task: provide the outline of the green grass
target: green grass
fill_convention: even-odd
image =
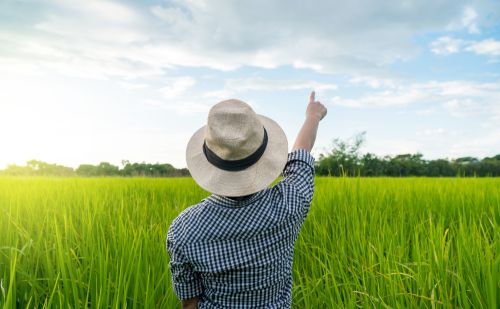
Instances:
[[[313,204],[296,245],[293,273],[294,277],[293,298],[294,308],[377,307],[459,307],[496,308],[500,306],[500,179],[374,178],[318,178]],[[190,179],[58,178],[0,178],[0,307],[11,308],[65,307],[120,308],[126,307],[149,308],[173,308],[179,305],[171,288],[165,239],[169,223],[186,207],[208,195]]]

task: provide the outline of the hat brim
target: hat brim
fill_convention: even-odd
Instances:
[[[219,195],[235,197],[251,194],[267,188],[280,174],[283,170],[287,161],[288,149],[288,144],[286,136],[283,130],[276,122],[269,118],[262,115],[257,115],[268,133],[268,144],[261,158],[256,163],[244,170],[240,171],[227,171],[217,168],[208,161],[203,152],[203,147],[206,125],[196,131],[191,138],[188,143],[186,151],[186,158],[187,166],[194,180],[204,189],[209,192]]]

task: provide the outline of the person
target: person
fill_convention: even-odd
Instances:
[[[249,105],[242,101],[234,99],[223,101],[213,106],[209,111],[207,125],[196,131],[189,141],[186,152],[186,159],[189,171],[197,184],[212,194],[197,204],[186,209],[171,223],[167,234],[166,245],[170,260],[170,267],[174,292],[181,301],[183,308],[290,308],[292,301],[292,268],[294,244],[311,205],[314,189],[314,159],[310,152],[314,145],[319,123],[327,113],[326,107],[314,98],[316,92],[312,91],[306,110],[305,120],[299,132],[291,153],[289,153],[286,135],[278,124],[270,118],[255,113]],[[272,187],[267,188],[282,173],[283,179]]]

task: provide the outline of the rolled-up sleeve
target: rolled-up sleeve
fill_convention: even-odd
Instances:
[[[172,285],[175,293],[179,299],[184,300],[198,296],[202,294],[202,285],[198,274],[194,271],[192,266],[184,254],[181,246],[175,241],[175,234],[171,225],[167,235],[166,245],[170,260],[169,264],[172,278]]]
[[[295,191],[301,200],[302,204],[307,212],[312,201],[314,190],[314,157],[306,150],[300,149],[289,153],[287,162],[283,172],[283,177],[282,184],[288,187],[293,191]]]

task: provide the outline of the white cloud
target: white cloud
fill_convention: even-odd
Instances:
[[[322,83],[310,80],[285,80],[269,79],[257,77],[230,79],[226,80],[223,89],[210,90],[203,92],[189,92],[188,90],[194,86],[196,81],[193,78],[185,76],[186,77],[168,78],[168,86],[159,89],[163,100],[153,99],[147,99],[142,102],[147,105],[175,111],[180,114],[206,113],[215,102],[237,96],[248,91],[286,91],[301,90],[305,89],[310,90],[315,90],[320,95],[325,92],[338,89],[337,85],[329,83]],[[246,102],[255,107],[257,107],[251,102]]]
[[[434,129],[426,129],[421,131],[417,131],[416,134],[418,136],[431,136],[442,135],[448,133],[446,129],[442,128],[436,128]]]
[[[465,154],[474,154],[474,156],[483,157],[494,155],[498,154],[500,150],[500,129],[496,128],[495,129],[488,131],[480,136],[476,136],[468,138],[461,138],[456,142],[451,145],[449,152],[451,157],[459,157]]]
[[[64,37],[70,45],[73,42],[91,41],[105,43],[121,43],[125,44],[143,41],[148,39],[149,35],[144,32],[145,21],[139,13],[125,5],[107,0],[66,1],[60,0],[56,0],[51,10],[46,12],[43,20],[34,24],[34,29],[39,30],[39,35],[44,33]]]
[[[431,42],[430,46],[432,53],[443,55],[447,55],[465,51],[474,53],[478,55],[500,56],[500,41],[491,38],[479,41],[467,41],[446,36],[437,39]]]
[[[477,109],[476,102],[468,98],[466,99],[462,99],[457,98],[447,101],[442,104],[445,109],[446,110],[453,116],[462,118],[465,117],[476,110]]]
[[[430,108],[426,108],[418,110],[416,112],[417,115],[428,115],[435,114],[437,111],[436,107],[428,107]]]
[[[365,85],[373,89],[388,88],[396,88],[396,81],[392,79],[386,78],[380,78],[369,76],[357,76],[350,79],[349,80],[350,83],[355,84],[360,84]]]
[[[437,39],[431,43],[431,51],[436,54],[446,55],[460,52],[465,42],[462,40],[449,37],[445,36],[446,37],[441,37]]]
[[[140,17],[134,10],[125,5],[109,0],[88,0],[84,1],[72,0],[53,0],[58,6],[65,9],[70,12],[80,14],[99,20],[104,20],[126,24],[138,21]]]
[[[128,79],[146,76],[157,76],[164,73],[164,69],[176,66],[199,66],[225,70],[231,70],[245,65],[272,68],[283,65],[290,65],[297,68],[310,68],[317,71],[358,75],[383,71],[385,65],[414,56],[418,51],[412,40],[416,34],[431,31],[441,31],[451,23],[458,22],[472,31],[478,26],[484,14],[473,8],[455,2],[423,1],[402,4],[395,0],[382,5],[368,1],[357,3],[337,1],[309,2],[292,2],[285,5],[280,1],[252,1],[243,3],[226,0],[210,1],[183,1],[177,0],[147,8],[138,4],[128,5],[112,1],[70,1],[56,0],[48,5],[40,2],[31,26],[12,34],[5,29],[0,31],[0,44],[4,46],[0,53],[4,57],[35,63],[39,66],[68,75],[96,78],[122,77]],[[3,10],[16,12],[16,3],[4,4]],[[5,34],[9,34],[12,38],[4,41]]]
[[[415,153],[422,152],[424,145],[422,142],[416,140],[406,139],[391,138],[383,139],[383,143],[379,142],[375,142],[368,140],[365,147],[368,151],[376,154],[380,156],[391,155],[391,156],[396,155],[410,153]]]
[[[225,88],[229,93],[240,92],[251,90],[266,91],[289,90],[297,90],[306,89],[315,90],[319,92],[330,90],[335,90],[339,87],[336,84],[324,83],[308,80],[276,80],[259,77],[251,77],[247,78],[231,79],[226,81]]]
[[[168,8],[160,6],[155,6],[151,8],[151,12],[157,17],[170,24],[174,24],[178,26],[182,26],[187,29],[189,26],[189,19],[185,11],[182,10],[178,7],[172,7]]]
[[[370,2],[362,3],[335,2],[327,1],[321,2],[289,3],[285,5],[278,1],[257,1],[243,3],[227,1],[212,1],[209,5],[203,2],[187,2],[175,1],[167,6],[156,6],[152,8],[153,14],[164,20],[172,30],[169,34],[178,39],[180,45],[199,49],[204,52],[217,51],[220,56],[224,55],[235,60],[236,65],[249,64],[270,67],[286,64],[292,64],[298,67],[307,67],[322,71],[336,72],[377,70],[379,66],[415,55],[415,46],[410,42],[416,31],[429,31],[442,30],[452,21],[462,19],[470,25],[476,21],[473,8],[464,15],[462,7],[453,2],[443,3],[428,1],[404,5],[397,3],[387,3],[383,6]],[[239,63],[239,55],[246,55],[244,63]]]
[[[180,115],[205,114],[207,113],[213,104],[213,102],[208,102],[198,97],[191,98],[189,97],[178,97],[175,102],[171,102],[163,100],[146,99],[142,103],[146,105],[151,106],[157,109],[162,109],[172,111]]]
[[[471,43],[465,50],[470,51],[481,55],[500,56],[500,41],[493,39],[487,39],[482,41]]]
[[[423,83],[400,83],[395,87],[391,87],[355,98],[343,98],[338,96],[332,97],[331,104],[357,108],[375,108],[395,106],[406,106],[414,104],[433,104],[429,111],[434,112],[437,107],[441,107],[452,116],[457,117],[468,117],[476,115],[482,115],[491,120],[500,120],[500,82],[487,83],[483,83],[471,81],[451,81],[445,82],[432,81]],[[428,113],[429,109],[428,107],[425,113],[418,109],[417,114]]]
[[[159,89],[163,97],[167,99],[172,99],[178,97],[183,94],[189,89],[195,85],[196,81],[194,78],[187,76],[172,78],[167,81],[168,85]]]
[[[418,89],[405,88],[394,90],[385,90],[367,95],[354,99],[347,99],[336,96],[332,100],[332,104],[350,107],[377,107],[400,106],[404,106],[430,98],[432,95]]]
[[[469,30],[467,32],[476,34],[480,32],[477,24],[476,23],[478,15],[474,8],[470,7],[466,7],[463,14],[462,21],[463,26]]]

